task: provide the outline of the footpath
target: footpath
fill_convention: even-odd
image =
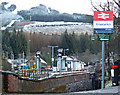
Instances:
[[[120,95],[120,86],[117,86],[113,87],[107,88],[95,90],[85,91],[75,92],[67,93],[63,93],[55,94],[57,93],[43,94],[12,94],[14,93],[8,94],[0,94],[3,95]]]
[[[78,94],[87,95],[120,95],[120,86],[117,86],[113,87],[101,89],[88,91],[74,92],[69,95],[80,95]]]

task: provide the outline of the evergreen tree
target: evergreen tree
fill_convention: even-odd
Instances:
[[[14,30],[12,35],[10,39],[10,44],[12,48],[14,55],[15,59],[18,58],[19,50],[20,47],[19,46],[18,37],[17,39],[16,31]]]
[[[9,59],[10,58],[10,54],[12,50],[10,43],[10,32],[9,34],[8,29],[7,29],[3,31],[2,32],[2,48],[5,53],[7,52],[8,54]]]
[[[79,51],[80,53],[85,52],[86,48],[85,43],[86,42],[85,39],[85,35],[83,34],[80,35],[79,46]]]
[[[78,41],[76,36],[74,32],[73,33],[69,35],[70,45],[71,49],[70,47],[71,53],[76,54],[78,53]]]
[[[17,32],[16,31],[14,28],[12,36],[10,38],[10,45],[12,48],[15,58],[18,58],[18,54],[25,52],[23,53],[27,54],[27,42],[25,36],[23,34],[22,30]]]
[[[24,34],[23,33],[22,29],[21,31],[18,31],[17,36],[19,45],[18,43],[19,51],[19,53],[23,53],[23,51],[26,55],[27,53],[27,42]]]
[[[69,48],[69,44],[67,43],[71,42],[69,40],[67,29],[61,36],[61,47],[64,48]]]
[[[79,36],[79,40],[77,37],[74,32],[72,34],[68,34],[66,30],[65,33],[62,34],[61,41],[61,46],[63,49],[67,49],[68,47],[69,51],[68,54],[75,54],[82,53],[86,51],[88,49],[91,53],[96,54],[101,51],[100,47],[101,49],[100,42],[96,40],[92,41],[90,38],[90,34],[89,36],[86,32],[86,34],[82,34]]]

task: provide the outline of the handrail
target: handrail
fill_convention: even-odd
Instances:
[[[36,69],[21,69],[23,70],[19,70],[19,75],[20,77],[29,78],[37,79],[45,77],[48,77],[49,75],[49,70],[45,71],[43,71],[39,69],[40,70]]]

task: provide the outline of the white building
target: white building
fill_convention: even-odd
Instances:
[[[77,60],[77,58],[76,57],[62,56],[62,59],[60,56],[57,60],[57,71],[61,71],[59,70],[64,71],[75,71],[79,70],[84,69],[84,67],[85,63],[81,61]]]
[[[66,57],[67,70],[68,71],[73,71],[73,66],[74,68],[73,64],[74,66],[74,59],[70,57]]]
[[[12,68],[11,66],[12,70],[18,70],[24,67],[25,65],[26,67],[26,61],[28,60],[21,58],[19,58],[14,60],[12,59],[8,59],[7,61],[11,64]]]
[[[85,68],[83,67],[87,64],[83,63],[85,62],[79,61],[77,62],[76,63],[76,70],[80,70]]]

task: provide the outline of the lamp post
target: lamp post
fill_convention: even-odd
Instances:
[[[59,46],[47,46],[51,48],[52,48],[52,69],[53,71],[53,67],[54,59],[54,48],[57,48]]]

